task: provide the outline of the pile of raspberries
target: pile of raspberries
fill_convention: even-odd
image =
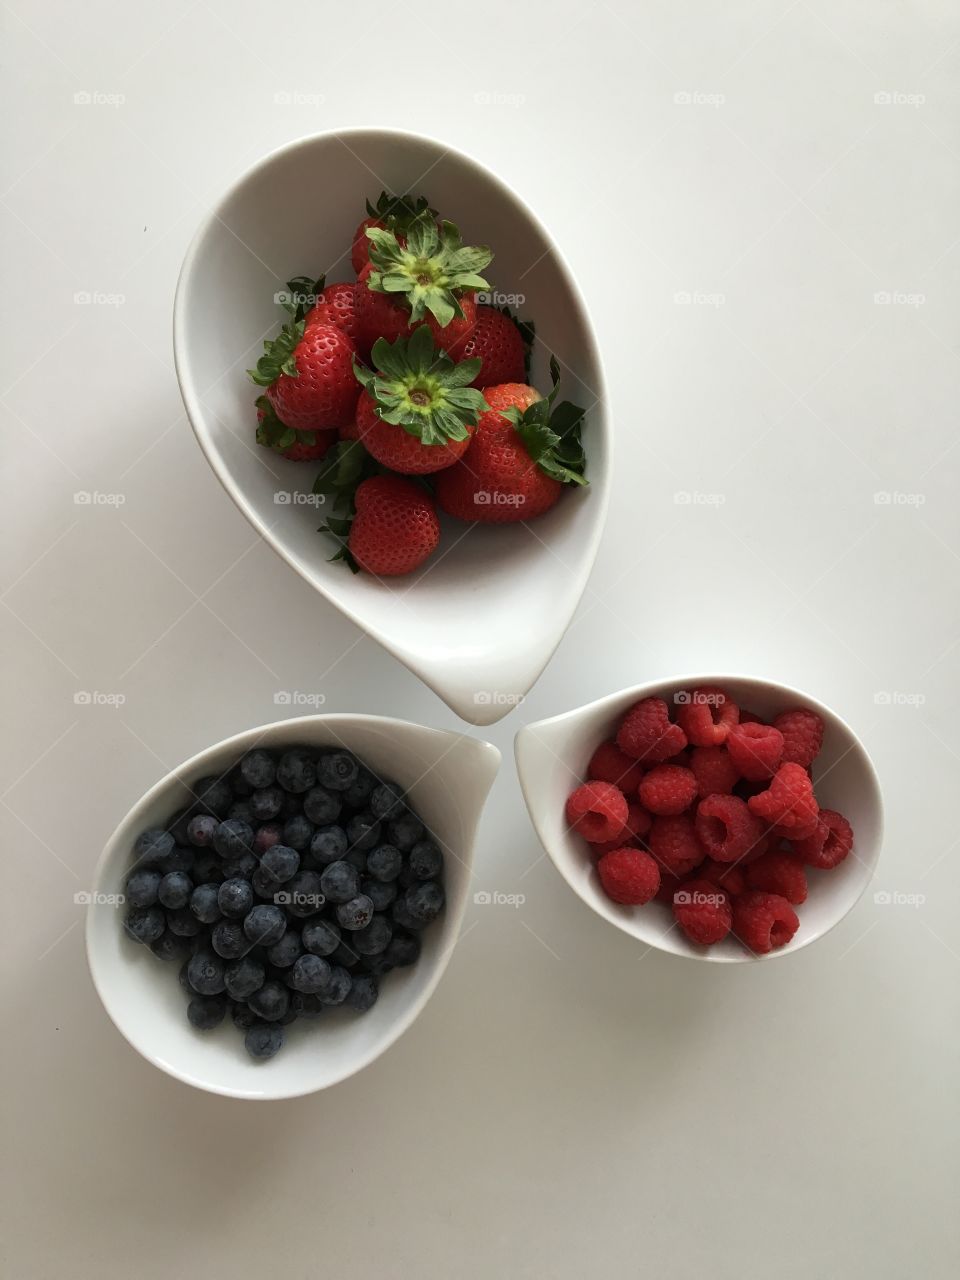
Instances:
[[[810,769],[822,746],[824,725],[820,716],[804,706],[783,711],[768,724],[755,714],[739,708],[722,688],[706,686],[675,693],[672,712],[664,698],[647,697],[634,704],[623,716],[614,738],[601,744],[590,759],[586,781],[566,801],[566,820],[590,845],[604,892],[618,904],[639,906],[654,900],[671,906],[677,926],[695,944],[711,946],[732,933],[751,952],[764,955],[789,943],[800,925],[794,907],[806,900],[808,868],[830,871],[846,858],[854,844],[851,825],[839,812],[818,807]]]

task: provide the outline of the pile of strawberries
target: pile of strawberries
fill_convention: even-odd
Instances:
[[[531,520],[552,508],[566,485],[585,485],[585,460],[580,438],[583,411],[570,403],[555,403],[560,370],[551,358],[552,389],[545,397],[527,382],[534,326],[518,322],[508,310],[477,304],[477,292],[491,289],[482,273],[494,257],[488,247],[464,245],[455,225],[438,217],[425,198],[381,194],[353,234],[351,259],[356,281],[329,285],[303,276],[291,281],[283,304],[290,315],[278,336],[270,340],[250,377],[264,392],[257,400],[257,441],[293,461],[323,460],[313,491],[332,499],[333,513],[321,528],[341,544],[337,555],[353,568],[383,577],[410,573],[434,554],[441,537],[438,509],[459,520],[497,524]]]
[[[678,691],[673,697],[674,715],[664,698],[648,697],[634,704],[622,718],[614,739],[600,744],[588,764],[588,781],[573,792],[566,804],[567,821],[591,846],[602,888],[615,903],[640,906],[654,900],[670,905],[678,928],[693,942],[706,947],[734,934],[748,950],[761,955],[788,944],[800,924],[794,907],[806,901],[808,870],[830,871],[848,855],[853,845],[852,827],[840,813],[818,807],[810,769],[822,746],[824,726],[820,715],[803,706],[784,711],[768,723],[740,707],[718,686]]]

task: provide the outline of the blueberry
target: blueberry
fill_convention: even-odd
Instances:
[[[243,800],[236,800],[231,806],[228,812],[227,821],[237,821],[242,822],[252,827],[256,820],[251,803],[245,799]]]
[[[211,850],[204,850],[199,853],[195,859],[191,877],[196,885],[214,883],[218,884],[223,878],[222,866]]]
[[[378,996],[378,984],[374,977],[367,975],[358,975],[353,978],[351,987],[346,997],[345,1003],[352,1009],[360,1013],[366,1012],[376,1003]]]
[[[149,944],[154,955],[160,959],[166,961],[182,960],[189,955],[191,945],[189,939],[180,936],[167,929],[161,936]]]
[[[298,873],[286,885],[288,900],[284,904],[289,915],[304,919],[316,914],[325,905],[319,873],[307,869]]]
[[[302,932],[302,940],[304,948],[309,952],[318,956],[325,957],[331,955],[337,948],[341,939],[341,934],[337,925],[329,921],[321,920],[305,925]]]
[[[406,893],[396,899],[391,908],[390,914],[394,923],[404,929],[410,931],[417,931],[424,925],[411,915],[406,900]]]
[[[331,967],[326,959],[311,953],[307,953],[299,957],[293,967],[291,982],[295,989],[304,993],[317,994],[326,989],[330,985]]]
[[[407,890],[404,900],[410,916],[421,925],[425,925],[438,916],[443,907],[445,899],[442,885],[437,880],[429,880],[417,884]]]
[[[131,907],[138,908],[150,907],[156,904],[158,900],[158,892],[162,877],[158,870],[142,867],[131,872],[127,879],[125,889],[126,901]]]
[[[383,912],[393,903],[397,895],[397,886],[395,882],[386,883],[368,878],[361,879],[360,892],[370,898],[376,912]]]
[[[218,886],[210,883],[203,883],[194,888],[190,898],[189,907],[191,912],[202,924],[213,924],[220,919],[221,914],[218,897]]]
[[[303,945],[300,934],[294,930],[288,929],[281,938],[270,946],[266,953],[268,962],[277,969],[288,969],[292,967],[303,953]]]
[[[270,787],[274,782],[276,775],[276,765],[270,752],[264,749],[254,749],[246,754],[241,760],[239,766],[239,771],[244,780],[255,790]]]
[[[189,961],[187,973],[189,984],[198,995],[217,995],[225,990],[224,972],[225,968],[223,961],[219,956],[207,951],[201,951],[194,954]]]
[[[316,782],[316,768],[309,752],[304,749],[295,749],[282,754],[276,772],[277,783],[286,791],[296,794],[301,794],[309,790]]]
[[[236,1000],[246,1000],[265,983],[265,968],[261,961],[252,956],[248,955],[232,961],[225,966],[224,973],[225,988],[229,996]]]
[[[197,814],[192,817],[187,826],[187,841],[196,848],[205,848],[211,845],[218,825],[218,820],[210,814]]]
[[[160,862],[160,869],[165,874],[172,872],[191,872],[194,866],[197,854],[195,849],[189,846],[183,846],[175,845],[171,852]]]
[[[338,1005],[344,1002],[350,992],[353,981],[352,975],[344,967],[335,966],[331,969],[329,982],[325,988],[318,993],[320,1000],[327,1005]]]
[[[346,833],[341,826],[329,825],[318,828],[313,835],[310,842],[310,853],[317,863],[324,866],[343,858],[348,851],[349,843]]]
[[[382,820],[398,817],[404,811],[404,792],[398,784],[391,782],[383,782],[374,788],[370,796],[369,807],[375,818]]]
[[[282,810],[283,802],[283,792],[278,786],[268,786],[253,792],[250,801],[251,811],[256,822],[266,822],[278,816]]]
[[[355,810],[365,808],[374,789],[378,784],[377,778],[368,770],[361,766],[357,776],[343,794],[345,804],[350,808]]]
[[[234,878],[249,879],[257,869],[259,865],[258,857],[251,852],[245,852],[241,856],[223,860],[220,864],[220,868],[223,879],[230,879]]]
[[[216,852],[224,859],[238,859],[249,853],[252,847],[253,835],[252,827],[249,823],[235,819],[226,819],[220,823],[214,835],[213,842]]]
[[[328,865],[321,874],[321,888],[327,900],[333,903],[346,903],[356,896],[359,886],[359,875],[356,869],[346,862],[341,860]]]
[[[227,1000],[222,996],[218,995],[206,996],[199,995],[191,999],[188,1005],[187,1012],[188,1021],[196,1028],[203,1031],[207,1031],[215,1028],[223,1021],[227,1010]]]
[[[253,844],[253,852],[260,857],[269,848],[282,842],[282,828],[280,824],[275,822],[270,822],[259,826],[255,832]]]
[[[134,845],[134,857],[136,862],[144,867],[161,864],[172,852],[175,846],[174,838],[169,832],[156,828],[145,830],[138,836]]]
[[[271,980],[266,982],[248,998],[248,1005],[259,1017],[271,1022],[278,1021],[286,1015],[289,1005],[289,993],[285,987],[276,981]]]
[[[250,949],[251,944],[240,921],[220,920],[213,926],[210,937],[210,942],[213,949],[220,957],[230,960],[239,958],[247,953]]]
[[[286,918],[284,912],[276,905],[259,904],[253,907],[243,921],[243,930],[251,943],[268,946],[279,940],[286,928]]]
[[[400,851],[396,846],[389,844],[381,844],[372,850],[367,857],[367,871],[370,876],[379,881],[386,882],[394,880],[399,874],[402,868],[403,857]]]
[[[429,880],[437,878],[442,871],[443,857],[441,850],[432,840],[420,840],[409,853],[409,868],[417,880]]]
[[[166,914],[166,924],[168,929],[180,937],[191,938],[198,936],[203,931],[203,926],[190,909],[188,907],[168,910]]]
[[[349,821],[346,828],[348,840],[351,846],[364,850],[370,850],[378,844],[380,836],[380,823],[370,812],[364,812],[353,816]]]
[[[321,755],[317,765],[317,776],[321,785],[335,791],[346,791],[357,778],[360,768],[359,763],[353,755],[345,751],[330,751]]]
[[[373,904],[370,898],[363,894],[359,894],[349,901],[338,906],[336,912],[337,919],[342,928],[355,932],[365,929],[371,922],[374,912]]]
[[[355,968],[361,958],[347,939],[353,936],[349,934],[341,942],[329,958],[331,964],[341,966],[348,970]]]
[[[235,1026],[240,1030],[244,1032],[248,1031],[258,1020],[257,1016],[244,1002],[235,1002],[230,1009],[231,1017]]]
[[[351,941],[352,945],[361,956],[368,956],[380,954],[384,951],[391,940],[393,931],[392,925],[385,915],[379,914],[374,914],[367,925],[354,932]]]
[[[251,877],[252,888],[258,898],[271,903],[275,901],[277,894],[281,892],[282,886],[264,867],[258,867]]]
[[[275,845],[266,851],[261,858],[261,869],[265,871],[280,884],[284,884],[295,876],[299,868],[300,862],[300,855],[294,848],[283,845]]]
[[[187,906],[194,886],[192,881],[186,873],[181,871],[172,871],[163,876],[159,884],[158,897],[162,906],[172,909],[177,909]]]
[[[419,935],[396,931],[382,956],[384,960],[397,967],[404,967],[414,964],[420,955],[421,945]]]
[[[303,811],[309,820],[318,825],[330,824],[336,821],[342,808],[342,800],[338,794],[321,786],[315,786],[304,796]]]
[[[229,919],[241,919],[247,915],[254,905],[254,893],[249,881],[242,878],[233,878],[225,880],[218,888],[218,905],[222,914]]]
[[[201,779],[193,786],[192,790],[201,808],[219,818],[224,818],[233,800],[233,794],[230,786],[226,778],[209,776]]]
[[[295,815],[285,821],[283,828],[283,843],[289,847],[301,852],[308,848],[314,832],[314,825],[304,815]]]
[[[425,830],[424,825],[414,813],[408,811],[390,821],[388,828],[389,840],[403,852],[409,851],[423,835]]]
[[[300,1017],[310,1019],[317,1018],[322,1014],[325,1007],[316,994],[295,991],[291,998],[291,1008]]]
[[[275,1056],[283,1046],[285,1038],[285,1032],[283,1027],[275,1024],[256,1022],[247,1031],[245,1037],[245,1046],[250,1056],[257,1060],[267,1060]]]

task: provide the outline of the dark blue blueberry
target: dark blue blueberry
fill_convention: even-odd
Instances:
[[[310,841],[310,853],[317,863],[322,866],[328,865],[343,858],[348,851],[349,843],[346,833],[341,826],[334,825],[317,828]]]
[[[213,949],[220,957],[230,960],[239,958],[244,955],[250,950],[251,944],[240,921],[221,920],[213,925],[210,936],[210,942]]]
[[[160,959],[166,961],[182,960],[189,955],[191,945],[189,939],[179,936],[167,929],[161,936],[149,944],[154,955]]]
[[[404,967],[414,964],[420,955],[421,943],[419,935],[396,931],[383,954],[384,960],[395,967]]]
[[[253,852],[260,857],[269,848],[282,842],[282,826],[274,821],[260,825],[256,830],[253,843]]]
[[[277,781],[284,790],[298,795],[308,791],[316,782],[316,768],[309,752],[304,749],[295,749],[283,753],[277,766],[276,777]]]
[[[386,883],[368,878],[361,879],[360,892],[369,897],[373,903],[375,911],[383,912],[393,903],[397,895],[397,886],[395,882]]]
[[[183,871],[173,871],[164,875],[160,882],[158,893],[158,899],[165,908],[178,909],[187,906],[194,887],[191,878]]]
[[[354,932],[350,943],[361,956],[370,956],[380,954],[385,950],[391,940],[393,932],[392,924],[384,915],[375,914],[367,925]]]
[[[339,905],[336,910],[337,920],[341,927],[352,932],[363,930],[370,924],[374,914],[373,904],[370,898],[363,894],[359,894],[347,902]]]
[[[284,904],[289,915],[305,919],[314,915],[322,908],[325,902],[319,874],[314,871],[306,870],[298,873],[286,884],[287,900]]]
[[[381,827],[379,822],[370,812],[364,812],[353,816],[349,821],[346,828],[347,835],[350,846],[364,850],[371,850],[379,843]]]
[[[274,782],[276,775],[276,766],[272,755],[268,750],[258,748],[247,753],[241,760],[239,766],[239,772],[247,783],[255,790],[270,787]]]
[[[250,801],[251,810],[255,821],[259,823],[267,822],[279,815],[283,805],[283,792],[278,786],[268,786],[253,792]]]
[[[303,807],[303,812],[308,819],[315,824],[322,825],[334,823],[340,814],[342,803],[340,796],[332,791],[320,786],[315,786],[304,796]]]
[[[378,779],[368,770],[361,766],[356,778],[343,793],[344,803],[351,809],[355,810],[365,808],[374,789],[378,783]]]
[[[409,868],[417,880],[429,880],[437,878],[441,874],[443,863],[443,855],[438,846],[431,840],[420,840],[409,853]]]
[[[234,819],[226,819],[220,823],[214,836],[213,843],[217,853],[224,859],[238,859],[251,851],[253,839],[253,833],[251,825],[246,822]]]
[[[234,1025],[240,1030],[244,1032],[248,1031],[258,1020],[257,1015],[250,1009],[246,1003],[241,1002],[237,1002],[232,1005],[230,1012]]]
[[[188,1003],[187,1014],[188,1020],[196,1028],[202,1031],[212,1030],[222,1022],[226,1014],[227,1004],[225,997],[218,995],[197,995]]]
[[[261,858],[261,868],[276,880],[280,884],[284,884],[295,876],[300,867],[300,855],[293,847],[282,845],[275,845],[266,851]]]
[[[158,900],[158,892],[161,881],[160,871],[150,868],[140,867],[131,872],[127,879],[125,887],[125,895],[127,903],[133,908],[145,908],[155,905]]]
[[[203,926],[189,908],[189,907],[167,910],[166,915],[166,927],[179,936],[187,938],[197,937],[203,931]]]
[[[338,965],[350,970],[356,967],[361,958],[353,948],[349,940],[354,935],[348,934],[341,941],[336,949],[329,958],[332,965]]]
[[[322,786],[335,791],[346,791],[357,778],[360,768],[359,762],[350,752],[335,750],[321,754],[317,764],[317,778]]]
[[[232,961],[225,966],[224,971],[225,988],[229,996],[235,1000],[246,1000],[265,983],[265,968],[261,961],[252,956],[248,955]]]
[[[248,998],[248,1006],[261,1018],[270,1022],[278,1021],[286,1015],[289,1007],[289,993],[286,987],[275,981],[271,980],[266,982]]]
[[[417,931],[424,925],[412,916],[407,905],[405,892],[396,899],[390,910],[391,918],[395,924],[408,931]]]
[[[331,975],[331,967],[326,959],[311,953],[306,953],[298,958],[293,967],[291,982],[292,986],[297,990],[305,993],[318,994],[329,986]]]
[[[194,954],[189,960],[187,974],[190,985],[198,995],[217,995],[225,990],[224,972],[225,968],[222,958],[212,952],[201,951]]]
[[[351,988],[347,994],[345,1001],[348,1007],[360,1013],[366,1012],[376,1003],[378,996],[378,985],[376,979],[369,975],[358,975],[353,977]]]
[[[212,845],[214,835],[219,824],[217,818],[209,814],[196,814],[190,820],[187,827],[187,837],[190,844],[198,848],[205,848]]]
[[[301,852],[308,848],[314,833],[314,825],[301,813],[286,820],[283,826],[283,843],[289,847]]]
[[[157,828],[153,828],[145,831],[137,837],[134,847],[134,858],[136,863],[143,867],[160,865],[172,852],[175,846],[174,838],[168,831]]]
[[[241,878],[231,878],[223,882],[218,888],[218,903],[221,913],[229,919],[242,919],[250,912],[254,904],[254,893],[249,881]]]
[[[436,880],[420,882],[407,890],[404,900],[409,914],[416,922],[422,926],[430,922],[439,915],[443,907],[445,899],[442,885]]]
[[[296,930],[288,929],[280,939],[269,947],[266,954],[268,962],[277,969],[290,969],[303,953],[303,946],[301,936]]]
[[[252,828],[256,820],[252,805],[249,800],[244,799],[242,800],[236,800],[231,806],[228,812],[227,820],[243,822]]]
[[[374,788],[370,796],[369,807],[375,818],[379,820],[385,820],[398,817],[404,811],[404,791],[399,785],[393,782],[383,782]]]
[[[358,894],[360,876],[356,869],[348,863],[341,860],[328,865],[321,874],[321,888],[327,901],[337,904],[347,902]]]
[[[409,851],[423,835],[425,830],[424,825],[414,813],[407,811],[389,822],[388,831],[390,841],[403,852]]]
[[[247,852],[237,857],[225,859],[220,863],[222,879],[238,878],[243,879],[249,879],[259,866],[259,861],[256,855],[251,852]]]
[[[182,846],[176,845],[170,853],[159,864],[161,871],[165,874],[173,872],[191,872],[194,866],[197,854],[195,849],[189,846]]]
[[[195,859],[191,877],[197,885],[212,883],[218,884],[223,879],[222,865],[211,850],[200,851]]]
[[[291,1008],[300,1018],[313,1019],[319,1017],[323,1012],[325,1007],[316,994],[295,991],[291,998]]]
[[[245,1034],[245,1046],[250,1056],[256,1060],[267,1060],[275,1056],[284,1045],[285,1033],[283,1026],[262,1022],[255,1022]]]
[[[226,778],[209,776],[201,779],[193,786],[192,791],[202,809],[220,818],[224,818],[233,801],[233,795],[232,790]]]
[[[252,908],[243,921],[243,929],[250,942],[256,945],[270,946],[281,938],[286,928],[286,917],[282,909],[276,905],[258,904]]]
[[[257,867],[251,878],[252,887],[257,897],[264,901],[272,903],[276,900],[278,894],[282,891],[283,887],[269,872],[262,867]]]
[[[396,846],[389,844],[382,844],[371,850],[367,858],[367,873],[376,880],[386,882],[396,879],[402,868],[403,857],[400,851]]]
[[[337,925],[324,919],[306,924],[302,931],[302,940],[304,948],[310,953],[324,957],[331,955],[339,945],[341,938],[341,934]]]
[[[221,918],[218,896],[218,886],[211,883],[203,883],[194,888],[190,898],[189,907],[192,914],[203,924],[214,924]]]
[[[339,966],[334,966],[331,970],[329,982],[323,990],[317,993],[323,1004],[330,1005],[338,1005],[343,1003],[349,994],[353,981],[352,976],[348,970]]]

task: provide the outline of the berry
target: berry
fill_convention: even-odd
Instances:
[[[327,960],[315,954],[308,953],[299,957],[293,967],[291,981],[294,988],[301,992],[309,994],[318,994],[329,986],[331,973],[331,966]]]
[[[248,940],[255,945],[268,946],[279,940],[286,928],[286,917],[282,909],[275,905],[260,904],[253,907],[243,920],[243,930]]]
[[[695,747],[689,753],[689,767],[697,780],[699,797],[704,798],[709,795],[718,794],[730,794],[736,784],[739,774],[729,749],[729,739],[726,747],[717,746]]]
[[[285,791],[296,794],[307,792],[316,783],[316,769],[310,753],[303,749],[294,749],[282,754],[277,767],[277,782]]]
[[[249,800],[244,799],[235,801],[231,806],[228,812],[228,819],[240,821],[252,827],[255,820],[252,806]]]
[[[788,762],[780,766],[774,775],[767,790],[751,797],[747,802],[750,812],[776,828],[779,833],[789,837],[792,833],[800,837],[815,830],[818,808],[814,797],[812,783],[804,767],[796,763]]]
[[[687,738],[680,726],[670,723],[667,704],[662,698],[649,697],[639,701],[627,711],[621,723],[617,736],[617,744],[624,753],[649,765],[662,762],[686,747]]]
[[[626,905],[643,905],[654,897],[660,885],[660,872],[657,862],[648,852],[631,848],[621,848],[602,855],[597,865],[598,874],[604,891],[613,901]]]
[[[157,905],[143,908],[134,908],[127,913],[124,922],[124,927],[129,937],[142,944],[148,945],[159,939],[164,932],[166,925],[165,917],[163,912]]]
[[[338,861],[344,857],[349,847],[349,842],[345,831],[341,827],[335,825],[318,828],[313,835],[310,844],[310,854],[317,863],[325,865]]]
[[[331,325],[341,330],[356,347],[359,339],[355,302],[355,284],[343,282],[331,285],[323,289],[318,296],[315,304],[305,317],[305,332],[317,324]]]
[[[151,868],[137,867],[128,876],[125,887],[126,902],[133,908],[145,908],[153,906],[157,903],[159,891],[162,880],[160,872]]]
[[[824,735],[824,722],[818,714],[807,708],[799,707],[781,713],[774,718],[773,725],[783,736],[782,763],[794,763],[808,768],[819,753]]]
[[[334,965],[331,970],[329,982],[326,988],[317,994],[324,1005],[339,1005],[345,1001],[352,987],[353,980],[347,969],[339,965]]]
[[[248,823],[235,819],[228,818],[219,824],[213,838],[213,845],[216,852],[220,857],[225,859],[241,857],[251,849],[253,840],[253,833],[252,828]]]
[[[326,957],[332,955],[339,945],[341,940],[340,930],[336,924],[328,920],[319,920],[305,925],[302,932],[302,942],[305,950],[317,956]]]
[[[695,819],[695,827],[698,838],[709,856],[719,862],[735,862],[752,851],[765,834],[762,822],[751,812],[746,803],[735,796],[714,794],[699,802]]]
[[[269,751],[262,749],[254,749],[246,754],[241,760],[239,766],[239,772],[244,781],[254,790],[270,787],[274,782],[276,775],[276,766],[273,756]]]
[[[672,815],[682,813],[692,804],[698,793],[698,780],[690,769],[670,764],[660,764],[651,769],[644,777],[639,788],[639,797],[644,808],[652,815]]]
[[[730,931],[733,918],[730,896],[725,890],[709,880],[698,878],[686,882],[674,893],[673,900],[674,917],[679,927],[688,939],[699,945],[709,945],[721,941]]]
[[[686,875],[702,862],[705,854],[697,835],[692,816],[688,813],[677,815],[654,817],[647,839],[648,847],[661,868],[677,876]]]
[[[738,724],[731,729],[726,742],[726,748],[732,761],[741,776],[751,781],[769,779],[777,770],[783,754],[784,739],[780,731],[772,726],[751,722]]]
[[[158,889],[158,899],[162,906],[173,909],[178,909],[188,905],[193,888],[193,882],[185,872],[179,871],[171,871],[162,877]]]
[[[192,944],[188,938],[178,935],[168,929],[159,937],[149,944],[151,950],[156,957],[164,961],[181,960],[191,953]]]
[[[254,957],[248,955],[228,963],[224,968],[224,983],[227,994],[234,1000],[247,1000],[249,996],[263,985],[266,975],[263,963]]]
[[[167,928],[178,936],[188,938],[197,936],[201,933],[203,926],[189,908],[170,909],[166,913],[166,922]]]
[[[461,359],[480,359],[481,366],[471,385],[478,388],[513,383],[522,383],[525,377],[526,345],[519,327],[509,314],[490,306],[478,306],[474,326],[461,352]]]
[[[391,923],[385,916],[374,914],[367,925],[353,932],[352,939],[353,948],[361,955],[368,956],[381,954],[391,941],[393,930]]]
[[[190,819],[187,825],[187,836],[189,843],[198,848],[205,848],[212,844],[214,835],[219,824],[216,818],[208,814],[197,814]]]
[[[200,806],[208,813],[220,819],[225,818],[233,799],[232,790],[226,778],[214,776],[206,776],[193,785],[192,791]]]
[[[277,337],[264,341],[264,351],[255,369],[248,371],[255,384],[266,389],[265,396],[280,424],[294,432],[313,432],[333,429],[352,421],[359,388],[353,373],[355,345],[343,330],[333,325],[314,322],[309,326],[301,319],[286,323]],[[274,443],[282,445],[282,437]]]
[[[748,949],[757,954],[766,954],[787,944],[793,937],[799,926],[799,920],[793,908],[785,898],[776,894],[752,889],[733,900],[733,929],[740,940]]]
[[[251,1010],[265,1021],[274,1022],[284,1018],[288,1011],[290,998],[288,990],[278,982],[269,979],[251,995],[247,1002]]]
[[[350,931],[357,931],[365,929],[370,923],[374,914],[373,904],[369,897],[359,894],[347,902],[338,905],[336,911],[337,920],[341,927]]]
[[[217,894],[217,904],[222,915],[229,919],[243,919],[252,908],[254,904],[254,897],[253,888],[248,880],[239,878],[232,878],[224,881],[219,887]]]
[[[807,880],[802,864],[798,858],[782,851],[770,851],[745,868],[746,885],[753,890],[760,890],[781,896],[794,905],[802,904],[807,898]]]
[[[822,809],[819,813],[817,832],[812,836],[794,842],[794,850],[803,861],[816,868],[824,870],[831,870],[847,857],[853,847],[853,831],[849,822],[838,812],[828,809]]]
[[[294,848],[279,844],[273,846],[264,853],[261,860],[260,869],[278,885],[284,884],[291,880],[297,874],[300,864],[300,855]]]
[[[282,841],[284,845],[299,852],[306,850],[312,839],[315,829],[313,824],[304,814],[295,814],[288,818],[282,827]]]
[[[292,967],[304,952],[301,935],[294,930],[288,928],[282,937],[267,949],[266,956],[268,963],[276,969],[287,969]]]
[[[286,908],[288,913],[298,918],[307,918],[315,914],[322,908],[324,901],[321,884],[320,875],[314,870],[303,870],[294,875],[286,884]]]
[[[401,871],[403,859],[401,852],[395,846],[388,844],[382,844],[371,851],[367,859],[367,873],[377,881],[386,882],[394,881]]]
[[[389,822],[388,833],[391,842],[402,852],[409,851],[424,833],[425,829],[423,824],[414,813],[405,813]]]
[[[355,809],[365,808],[373,791],[377,785],[377,778],[361,765],[354,780],[346,789],[344,793],[344,800],[348,807]]]
[[[353,816],[347,823],[346,832],[351,850],[371,850],[379,841],[381,825],[371,813],[361,813]]]
[[[401,967],[407,967],[415,963],[419,957],[421,949],[421,943],[419,937],[414,933],[395,932],[394,935],[384,953],[384,960],[392,966]]]
[[[355,493],[356,513],[351,524],[347,542],[349,553],[360,568],[379,577],[401,576],[417,569],[436,549],[440,536],[439,522],[430,496],[414,482],[398,475],[378,475],[361,482]]]
[[[731,728],[739,721],[739,710],[726,692],[715,686],[704,686],[689,692],[683,691],[675,696],[677,722],[683,730],[689,742],[696,746],[718,746],[725,742]]]
[[[375,912],[383,912],[393,903],[397,896],[398,890],[398,884],[396,880],[385,882],[363,877],[359,890],[373,902]]]
[[[399,816],[404,807],[404,791],[398,784],[391,782],[378,784],[370,794],[369,807],[375,818],[382,821]]]
[[[409,853],[409,868],[412,875],[416,880],[422,880],[436,879],[441,874],[443,865],[443,854],[437,845],[431,840],[424,840],[417,843]]]
[[[342,904],[348,902],[357,895],[359,888],[359,872],[346,861],[341,860],[328,865],[321,874],[321,888],[327,900],[336,904]]]
[[[325,788],[327,792],[345,792],[358,778],[360,766],[355,756],[348,752],[335,750],[322,753],[317,762],[317,776],[321,788]],[[319,823],[332,822],[332,818],[314,820]]]
[[[250,805],[253,818],[257,823],[267,823],[280,814],[283,804],[283,793],[280,787],[270,785],[252,792],[250,800]],[[255,835],[254,847],[256,850],[257,842]]]
[[[217,955],[224,959],[236,959],[246,954],[250,949],[251,944],[246,935],[241,921],[220,920],[213,926],[210,937],[212,948]]]
[[[341,807],[341,800],[336,794],[322,786],[318,785],[311,788],[304,797],[303,806],[305,816],[312,824],[323,825],[335,822],[340,813]]]
[[[636,792],[643,777],[643,769],[634,759],[627,755],[612,740],[601,743],[592,756],[588,765],[587,776],[589,780],[610,782],[628,795]]]
[[[285,1039],[285,1031],[282,1026],[260,1022],[255,1022],[246,1032],[244,1044],[249,1055],[256,1060],[267,1060],[275,1056],[283,1046]]]
[[[628,817],[627,800],[621,791],[613,784],[597,781],[584,784],[571,794],[566,803],[566,818],[571,827],[590,842],[599,842],[613,839],[621,832]]]
[[[211,952],[199,951],[190,958],[187,967],[187,978],[190,986],[197,994],[209,996],[219,994],[225,990],[225,967],[222,959]]]
[[[354,1011],[361,1013],[368,1011],[376,1002],[379,993],[376,979],[369,975],[360,975],[353,979],[350,990],[347,994],[345,1002]]]
[[[134,857],[136,862],[143,867],[149,867],[161,864],[172,854],[175,844],[173,836],[167,831],[160,829],[149,829],[138,836],[134,846]]]
[[[188,1019],[193,1026],[199,1030],[206,1031],[213,1029],[223,1021],[227,1010],[227,1000],[222,996],[198,996],[193,997],[188,1003],[187,1012]]]
[[[718,862],[711,858],[707,858],[697,869],[697,879],[708,881],[724,889],[733,898],[744,891],[746,887],[746,879],[744,870],[740,864],[724,863]]]
[[[443,907],[445,899],[442,885],[436,879],[417,883],[406,890],[403,900],[406,912],[418,927],[422,927],[438,916]]]

